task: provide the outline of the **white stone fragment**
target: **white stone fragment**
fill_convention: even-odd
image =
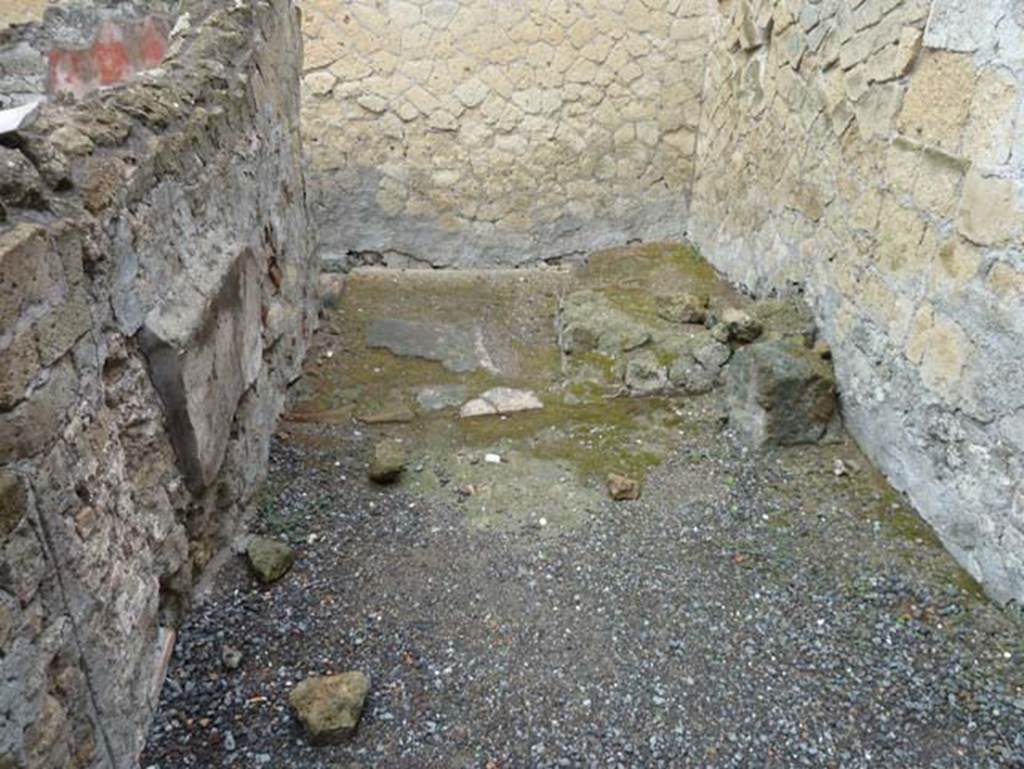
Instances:
[[[501,415],[533,410],[543,409],[543,404],[537,396],[531,391],[502,387],[498,387],[487,391],[480,396],[467,402],[460,411],[460,416],[464,418],[489,415]]]

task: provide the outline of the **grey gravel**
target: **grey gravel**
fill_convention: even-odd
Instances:
[[[458,506],[357,482],[371,437],[355,431],[310,448],[333,427],[311,426],[305,440],[274,445],[270,486],[258,527],[304,544],[289,579],[269,588],[260,585],[239,562],[224,569],[214,596],[196,611],[182,630],[142,765],[158,767],[534,767],[1024,767],[1024,636],[1018,616],[997,610],[956,580],[947,556],[928,542],[888,535],[887,511],[901,505],[833,473],[832,449],[795,449],[763,457],[750,456],[715,433],[710,415],[693,443],[648,477],[645,496],[625,513],[611,502],[595,508],[576,527],[500,529],[470,527]],[[357,739],[342,747],[307,746],[287,707],[287,692],[300,679],[350,668],[369,670],[375,679]],[[225,673],[219,656],[226,642],[245,652],[239,670]]]

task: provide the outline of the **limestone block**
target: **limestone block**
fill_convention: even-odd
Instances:
[[[970,57],[960,54],[941,51],[926,51],[914,73],[898,119],[898,129],[909,138],[955,154],[960,151],[963,133],[969,115],[975,87],[976,73]]]
[[[51,365],[67,352],[77,340],[92,328],[92,318],[89,308],[89,298],[83,288],[76,288],[45,315],[37,321],[34,329],[39,358],[43,365]]]
[[[935,48],[961,52],[973,52],[993,42],[992,32],[1006,12],[1004,3],[999,0],[981,3],[970,0],[933,0],[926,28],[925,45]]]
[[[963,189],[957,223],[960,233],[973,242],[982,245],[1000,245],[1018,237],[1022,231],[1021,207],[1016,186],[1013,180],[987,175],[973,168],[967,175]]]
[[[979,164],[1002,164],[1008,161],[1014,138],[1014,131],[1020,100],[1020,93],[1017,82],[1008,71],[989,68],[981,71],[964,136],[964,155]]]
[[[242,395],[256,381],[262,362],[260,268],[254,253],[246,249],[235,259],[223,265],[223,271],[209,287],[195,287],[187,276],[169,291],[167,298],[148,315],[138,338],[149,365],[152,381],[164,405],[168,428],[181,470],[193,491],[204,489],[216,476],[220,468],[236,411]]]
[[[870,88],[867,94],[852,107],[857,123],[858,132],[863,139],[867,140],[887,136],[891,134],[896,117],[899,112],[904,99],[903,87],[897,83],[885,83]]]
[[[740,45],[743,50],[748,51],[761,47],[767,42],[767,28],[759,22],[749,0],[742,0],[735,11],[734,24]]]
[[[5,27],[14,24],[21,24],[42,19],[45,10],[50,0],[0,0],[0,27]]]
[[[1024,293],[1024,270],[1016,269],[1004,262],[996,262],[988,273],[987,287],[1000,299],[1019,302]]]
[[[9,208],[22,208],[44,210],[46,206],[42,180],[38,171],[21,152],[0,146],[0,203]]]
[[[931,279],[931,284],[934,290],[945,289],[952,292],[958,291],[976,276],[982,263],[981,249],[961,239],[957,238],[944,244],[939,251],[939,269],[932,272]]]
[[[921,49],[923,34],[920,30],[914,27],[907,27],[900,31],[899,39],[894,43],[886,46],[872,55],[866,64],[867,76],[872,82],[884,82],[900,78],[907,74]]]

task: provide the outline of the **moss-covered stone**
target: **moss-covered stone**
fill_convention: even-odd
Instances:
[[[265,538],[254,538],[247,546],[247,555],[251,568],[262,583],[268,584],[278,581],[288,572],[294,563],[295,555],[291,547],[284,543],[276,540]]]
[[[728,370],[730,425],[740,439],[751,446],[790,445],[816,442],[824,436],[837,412],[836,385],[834,375],[829,365],[807,348],[775,339],[742,348],[735,354]]]
[[[381,441],[374,447],[374,451],[368,474],[371,481],[380,484],[390,484],[396,482],[401,476],[404,471],[407,460],[405,451],[400,444],[394,441]]]

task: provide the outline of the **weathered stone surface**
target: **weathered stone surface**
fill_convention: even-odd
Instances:
[[[267,538],[257,537],[251,540],[247,546],[246,553],[251,568],[261,582],[268,585],[279,580],[291,569],[295,559],[295,553],[286,543]]]
[[[8,412],[0,412],[0,463],[38,454],[57,440],[61,426],[67,418],[78,394],[75,379],[75,372],[69,363],[53,368],[41,375],[41,382],[32,395]]]
[[[29,383],[38,375],[40,364],[34,338],[30,332],[24,331],[19,334],[15,334],[6,349],[0,350],[0,409],[8,410],[24,398]]]
[[[208,486],[219,471],[241,395],[256,381],[262,361],[260,277],[254,254],[246,250],[235,259],[225,264],[222,273],[214,276],[209,295],[197,291],[190,275],[170,292],[168,298],[150,313],[140,335],[140,344],[147,358],[153,381],[169,415],[168,426],[182,470],[191,489],[197,492]]]
[[[1011,74],[1000,68],[988,68],[980,72],[964,136],[963,154],[978,163],[999,165],[1007,162],[1013,147],[1013,133],[1016,123],[1021,91],[1019,84]]]
[[[690,356],[681,356],[671,367],[668,372],[668,378],[672,385],[686,393],[694,395],[710,392],[720,381],[719,367],[711,365],[706,365]]]
[[[1019,200],[1017,186],[1012,179],[986,175],[973,169],[967,176],[964,184],[958,219],[959,231],[971,241],[980,245],[995,246],[1002,245],[1024,231],[1019,218],[1024,209]]]
[[[974,88],[976,73],[969,56],[941,51],[930,51],[925,54],[912,79],[898,121],[899,130],[910,137],[948,152],[958,152],[969,115]]]
[[[743,442],[754,447],[778,446],[817,442],[824,436],[837,411],[835,379],[828,365],[809,350],[779,341],[768,341],[743,348],[736,353],[728,369],[729,425]]]
[[[23,484],[14,472],[7,470],[0,470],[0,544],[4,543],[9,535],[17,528],[27,512],[27,495]]]
[[[0,147],[0,201],[7,208],[45,209],[47,205],[43,189],[43,182],[37,170],[24,155],[16,150]]]
[[[373,455],[368,474],[371,481],[381,484],[388,484],[396,482],[401,476],[404,471],[407,459],[404,449],[396,441],[381,441],[374,446]]]
[[[51,280],[47,270],[47,247],[45,231],[41,228],[30,224],[19,223],[9,230],[0,233],[0,336],[11,334],[18,319],[27,305],[43,300],[51,285]]]
[[[370,680],[364,673],[353,671],[334,676],[308,678],[298,684],[289,695],[289,702],[297,717],[303,725],[311,742],[316,745],[324,745],[338,743],[354,735],[360,720],[365,700],[370,688]]]
[[[482,332],[478,329],[470,329],[447,325],[397,319],[385,319],[372,322],[367,331],[367,346],[386,349],[399,356],[415,357],[440,362],[451,371],[462,373],[482,368],[491,369],[493,365],[483,344]]]

